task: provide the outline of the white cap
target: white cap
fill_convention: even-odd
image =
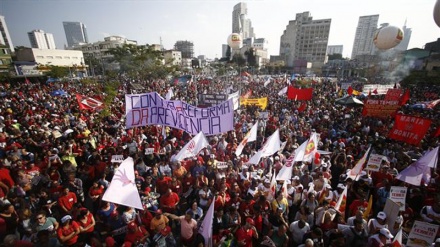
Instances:
[[[337,188],[341,189],[345,189],[345,186],[343,184],[339,183],[337,186]]]
[[[266,178],[264,181],[264,183],[270,183],[270,180]]]
[[[380,234],[384,235],[387,239],[392,239],[394,237],[390,232],[388,229],[384,228],[380,229]]]
[[[377,214],[377,218],[384,220],[385,220],[387,216],[385,212],[382,211]]]

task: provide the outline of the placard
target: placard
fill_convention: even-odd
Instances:
[[[268,104],[268,99],[267,97],[259,98],[251,98],[253,99],[245,98],[241,97],[240,100],[240,105],[254,105],[260,107],[260,109],[265,110]]]
[[[198,104],[206,106],[210,106],[217,105],[227,100],[227,95],[223,94],[198,94]]]
[[[387,223],[389,227],[393,227],[395,223],[399,213],[399,210],[400,206],[396,203],[391,200],[392,199],[387,198],[387,199],[383,212],[385,212],[387,216]]]
[[[385,156],[376,154],[371,154],[367,163],[365,170],[374,171],[379,171],[379,170],[381,166],[382,161]]]
[[[411,230],[409,234],[408,239],[406,246],[411,247],[429,247],[434,242],[438,229],[439,226],[425,222],[419,221],[415,221]]]
[[[367,99],[364,103],[364,105],[362,113],[363,116],[369,116],[382,118],[386,118],[390,116],[394,116],[396,112],[400,106],[398,101],[374,100],[376,99]]]
[[[390,199],[394,202],[400,206],[400,211],[405,211],[405,204],[406,200],[407,188],[405,187],[396,186],[392,186],[390,190]]]
[[[228,163],[226,162],[217,162],[217,169],[226,169],[228,167]]]
[[[268,120],[269,118],[269,112],[265,111],[263,112],[259,112],[259,118],[263,119],[264,120]]]
[[[149,155],[154,153],[154,148],[146,148],[145,151],[145,155]]]
[[[224,133],[234,129],[233,122],[234,111],[232,98],[217,105],[206,108],[199,108],[182,101],[174,100],[166,100],[155,92],[142,94],[125,94],[126,112],[126,129],[130,128],[149,125],[159,125],[172,127],[178,129],[183,130],[192,135],[196,135],[201,131],[207,136],[216,135]]]
[[[112,155],[111,160],[112,163],[122,163],[124,160],[124,156],[122,155]]]

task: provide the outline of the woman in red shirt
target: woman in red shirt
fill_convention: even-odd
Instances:
[[[73,221],[71,216],[69,215],[65,215],[61,220],[61,226],[59,227],[57,231],[57,235],[61,243],[65,246],[71,246],[75,245],[78,241],[78,237],[80,233],[80,227],[77,222]]]
[[[99,185],[98,180],[95,180],[89,190],[88,195],[91,199],[93,203],[94,209],[96,209],[98,208],[102,197],[104,193],[104,187],[103,185]]]
[[[90,245],[91,243],[90,241],[92,238],[93,233],[95,224],[95,220],[93,214],[92,214],[85,208],[81,208],[79,214],[77,218],[80,230],[79,238],[79,242],[84,242]]]

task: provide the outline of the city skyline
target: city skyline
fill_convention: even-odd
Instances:
[[[231,15],[234,6],[241,1],[220,1],[216,0],[198,1],[194,0],[166,1],[143,0],[129,1],[114,1],[110,4],[103,5],[101,1],[81,1],[77,2],[67,1],[1,1],[0,6],[0,14],[5,16],[13,44],[17,46],[30,46],[27,34],[28,30],[41,29],[53,34],[57,47],[63,47],[67,44],[64,34],[62,21],[77,21],[87,25],[89,42],[102,41],[106,36],[119,35],[136,41],[140,44],[159,44],[162,38],[164,49],[172,49],[175,42],[179,40],[186,40],[194,42],[194,55],[205,55],[209,58],[221,57],[222,47],[231,31],[232,21]],[[332,19],[328,45],[344,45],[344,57],[350,57],[352,50],[357,23],[360,16],[379,14],[379,24],[388,23],[402,28],[406,19],[408,28],[412,28],[412,35],[408,48],[422,48],[425,43],[434,41],[438,38],[439,30],[434,21],[432,15],[435,0],[422,0],[418,1],[398,0],[383,1],[375,0],[361,2],[346,0],[314,0],[310,1],[302,0],[295,1],[279,0],[262,0],[258,1],[244,1],[247,5],[248,13],[247,17],[252,21],[252,25],[260,37],[268,40],[268,51],[270,55],[279,55],[280,38],[289,22],[295,19],[295,14],[309,11],[314,19]],[[71,6],[78,2],[78,6]]]

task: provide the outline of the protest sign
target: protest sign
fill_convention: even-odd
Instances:
[[[166,100],[154,91],[153,93],[137,94],[129,94],[125,95],[126,111],[126,127],[130,128],[149,125],[163,125],[183,130],[192,135],[202,132],[207,136],[220,134],[228,131],[233,130],[233,116],[234,112],[232,99],[225,101],[218,105],[206,108],[198,108],[182,101],[172,100]]]
[[[389,89],[393,89],[394,88],[394,84],[385,85],[379,84],[367,84],[363,86],[363,88],[362,93],[366,95],[367,95],[371,92],[375,92],[375,94],[386,94]]]
[[[246,99],[242,97],[240,100],[240,105],[246,105],[244,106],[251,105],[255,105],[259,107],[261,108],[259,109],[265,110],[267,106],[268,102],[268,98],[267,97],[259,98],[254,98],[250,99],[248,98]]]
[[[399,211],[400,206],[389,198],[387,198],[384,208],[383,212],[385,212],[387,216],[387,222],[388,226],[392,227],[396,221],[397,217],[398,217]]]
[[[111,160],[111,162],[116,163],[121,163],[125,160],[124,159],[123,155],[112,155]]]
[[[390,196],[389,198],[394,202],[400,206],[400,211],[405,211],[405,205],[407,189],[406,187],[392,186],[390,190]]]
[[[227,100],[228,99],[227,95],[223,94],[198,94],[198,103],[199,105],[210,106],[217,105]]]
[[[145,155],[153,154],[154,152],[154,148],[146,148],[145,151]]]
[[[264,120],[268,120],[269,118],[269,112],[265,111],[263,112],[259,112],[259,118]]]
[[[381,155],[373,154],[371,154],[367,163],[365,170],[374,171],[379,171],[382,161],[385,156]]]
[[[385,96],[384,100],[389,101],[399,101],[402,93],[402,89],[397,89],[391,88],[393,89],[388,89],[388,90]]]
[[[228,163],[226,162],[217,162],[217,169],[226,169],[228,167]]]
[[[415,221],[411,230],[409,234],[408,239],[406,246],[411,247],[429,247],[434,242],[438,229],[439,225],[435,225],[425,222],[419,221]]]
[[[396,101],[377,100],[373,99],[367,99],[364,103],[364,105],[362,113],[363,116],[370,116],[374,117],[385,118],[390,116],[394,116],[395,113],[400,106],[398,100]]]
[[[409,144],[418,145],[424,137],[430,126],[432,121],[429,119],[412,116],[396,114],[395,118],[395,122],[393,128],[389,133],[388,137],[396,140],[405,142]]]

